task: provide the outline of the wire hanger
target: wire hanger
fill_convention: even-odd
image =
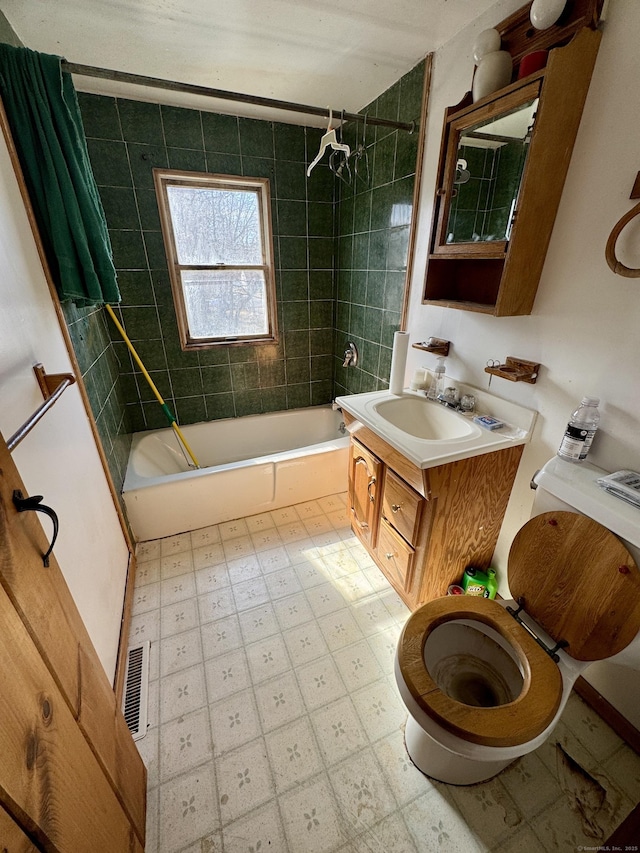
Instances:
[[[320,161],[328,147],[338,151],[344,151],[347,158],[350,156],[350,147],[345,143],[338,142],[335,129],[331,128],[332,120],[332,109],[328,106],[329,113],[329,118],[327,130],[321,139],[319,151],[315,158],[309,166],[307,170],[307,176],[310,176],[312,170]]]

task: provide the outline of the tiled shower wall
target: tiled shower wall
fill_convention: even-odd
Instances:
[[[345,131],[345,138],[354,149],[362,144],[365,152],[358,162],[358,175],[353,166],[351,185],[341,182],[337,208],[336,309],[335,394],[372,391],[388,387],[394,333],[400,325],[407,265],[418,147],[418,131],[391,130],[383,127],[367,128],[352,125]],[[419,124],[423,93],[425,63],[421,62],[364,110],[369,115]],[[342,368],[344,345],[353,340],[359,351],[358,367]],[[369,180],[364,180],[368,170]]]
[[[362,142],[366,148],[351,186],[340,183],[323,162],[306,177],[306,165],[316,155],[322,130],[79,93],[79,98],[92,164],[107,217],[123,301],[118,312],[141,357],[166,401],[182,423],[326,403],[338,393],[372,390],[388,384],[393,333],[400,323],[415,175],[418,133],[347,126],[344,135],[355,151]],[[270,177],[271,183],[280,339],[278,344],[259,347],[221,347],[205,353],[185,353],[180,348],[151,172],[154,166]],[[152,393],[104,311],[65,305],[64,309],[116,487],[123,483],[131,432],[168,425]],[[425,67],[421,63],[365,109],[369,114],[410,122],[419,120]],[[355,340],[360,350],[360,367],[343,371],[341,353],[346,340]]]
[[[182,424],[324,403],[331,399],[334,312],[333,257],[333,177],[326,166],[317,167],[307,179],[306,164],[317,153],[321,130],[86,94],[78,95],[92,164],[107,218],[122,297],[119,313],[122,323],[165,401]],[[280,339],[276,345],[221,347],[202,352],[181,351],[152,177],[154,167],[270,178]],[[136,431],[168,425],[165,417],[115,329],[110,328],[130,430]]]

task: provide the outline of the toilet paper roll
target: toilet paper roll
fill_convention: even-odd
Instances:
[[[394,336],[391,365],[389,391],[395,395],[401,395],[403,392],[407,357],[409,342],[409,332],[397,331]]]

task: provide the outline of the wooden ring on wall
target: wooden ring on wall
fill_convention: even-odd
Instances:
[[[612,230],[607,241],[605,252],[605,257],[609,267],[616,274],[631,278],[636,278],[640,277],[640,268],[631,268],[624,265],[616,258],[615,251],[615,245],[620,234],[627,224],[636,216],[640,213],[640,203],[638,203],[623,216],[616,224]]]

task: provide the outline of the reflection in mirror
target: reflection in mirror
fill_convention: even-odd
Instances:
[[[446,232],[446,244],[509,240],[518,195],[527,155],[538,102],[537,98],[519,106],[511,112],[466,128],[459,138],[457,154],[458,158]]]

